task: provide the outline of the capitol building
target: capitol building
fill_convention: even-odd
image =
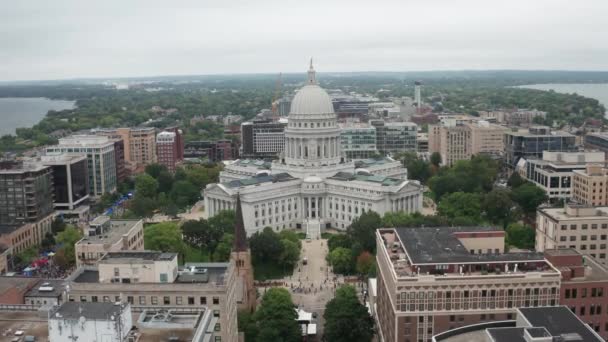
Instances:
[[[204,202],[208,217],[212,217],[222,210],[235,209],[237,194],[240,198],[246,231],[249,236],[269,226],[276,231],[286,229],[297,229],[306,232],[309,237],[315,238],[327,228],[345,230],[354,219],[366,211],[374,211],[380,214],[401,211],[408,213],[419,212],[422,207],[422,188],[418,181],[407,180],[407,172],[399,162],[389,158],[366,160],[357,163],[347,160],[341,150],[340,131],[330,96],[317,84],[315,71],[311,63],[306,83],[293,98],[285,132],[285,148],[279,159],[271,163],[252,160],[238,160],[226,166],[220,175],[220,183],[208,184],[204,191]]]

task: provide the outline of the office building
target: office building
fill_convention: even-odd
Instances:
[[[527,127],[535,125],[535,122],[544,121],[547,113],[543,111],[522,109],[518,109],[514,111],[499,110],[501,111],[480,111],[479,115],[482,119],[508,125],[514,126]]]
[[[515,167],[520,158],[541,158],[543,151],[568,152],[573,152],[578,150],[575,141],[575,136],[569,133],[561,131],[551,131],[549,127],[541,126],[533,126],[526,130],[513,130],[505,132],[505,162],[511,169]]]
[[[128,302],[134,311],[151,310],[179,311],[208,310],[212,315],[215,341],[237,342],[237,282],[234,262],[224,263],[188,263],[182,267],[178,267],[177,254],[152,251],[107,252],[99,261],[97,267],[80,267],[67,279],[70,287],[67,301],[80,303],[87,302],[101,303]]]
[[[596,133],[589,133],[584,136],[584,148],[588,150],[599,150],[608,153],[608,132],[598,132]]]
[[[246,165],[240,161],[226,165],[220,176],[221,183],[209,184],[204,191],[205,207],[210,218],[225,209],[234,209],[236,195],[240,194],[247,234],[251,235],[267,226],[276,230],[287,229],[301,229],[312,238],[319,236],[323,230],[329,227],[344,230],[365,211],[372,210],[382,215],[386,212],[402,211],[412,213],[422,210],[422,186],[416,181],[376,175],[373,166],[365,172],[356,172],[355,162],[344,159],[340,139],[340,130],[330,97],[317,83],[315,70],[310,66],[307,84],[299,90],[293,100],[285,135],[285,150],[282,158],[267,166],[264,161],[250,162]],[[387,170],[379,165],[378,170]]]
[[[567,203],[564,207],[544,208],[537,209],[536,228],[536,236],[535,247],[537,251],[542,252],[548,249],[557,249],[570,248],[575,249],[586,255],[596,258],[600,263],[605,264],[608,262],[607,256],[608,232],[608,206],[596,207],[571,203]]]
[[[608,317],[605,310],[608,310],[608,296],[604,295],[608,289],[608,269],[593,258],[587,255],[583,255],[579,252],[573,249],[558,249],[556,250],[545,250],[545,256],[548,261],[562,273],[560,293],[560,305],[566,306],[593,330],[604,338],[608,338]]]
[[[551,306],[549,307],[521,308],[516,310],[515,316],[512,320],[504,321],[495,321],[458,328],[433,336],[432,342],[601,342],[605,341],[592,328],[588,326],[565,306]]]
[[[163,130],[166,132],[171,132],[175,134],[176,154],[176,159],[181,162],[184,158],[184,151],[185,145],[184,141],[183,132],[180,128],[176,126],[171,126],[173,127],[168,127]]]
[[[89,179],[88,172],[87,157],[83,155],[77,155],[62,154],[54,155],[42,156],[40,163],[51,168],[53,177],[54,199],[54,207],[59,210],[73,210],[78,206],[89,198]]]
[[[145,166],[156,162],[156,132],[154,127],[137,127],[129,128],[103,129],[92,130],[96,135],[109,137],[113,139],[122,139],[124,143],[124,157],[126,166],[130,173],[138,173],[143,172]]]
[[[127,337],[133,325],[130,305],[121,303],[84,303],[66,302],[60,306],[52,308],[49,312],[48,320],[49,342],[88,341],[119,342],[127,341]]]
[[[36,222],[45,218],[53,212],[53,177],[51,168],[37,163],[26,163],[11,161],[0,162],[0,227],[5,226],[18,226],[30,222]]]
[[[68,137],[59,139],[59,144],[47,147],[46,150],[46,155],[52,156],[61,154],[76,155],[83,155],[87,157],[89,191],[91,196],[98,197],[106,193],[111,193],[115,191],[117,183],[116,170],[115,142],[106,136],[80,135],[75,135]]]
[[[191,141],[185,144],[185,149],[184,154],[185,158],[192,158],[207,159],[212,162],[219,162],[227,160],[233,160],[237,159],[239,155],[238,152],[239,148],[236,142],[229,140],[220,140],[216,141]]]
[[[174,173],[176,169],[176,165],[180,162],[179,158],[177,135],[173,132],[159,132],[156,139],[157,156],[158,164],[165,166],[169,172]]]
[[[417,125],[411,122],[386,122],[382,120],[370,120],[370,124],[376,129],[376,146],[378,151],[383,155],[398,153],[409,151],[416,152],[417,148]]]
[[[601,165],[593,164],[588,166],[583,170],[574,170],[572,180],[572,200],[578,203],[595,206],[604,206],[608,205],[608,169],[604,168]]]
[[[90,265],[96,265],[99,259],[109,252],[130,251],[140,251],[144,249],[144,233],[142,220],[113,220],[106,216],[99,216],[90,222],[84,237],[75,244],[75,248],[76,262],[77,266]]]
[[[514,320],[517,308],[552,306],[559,304],[560,272],[547,262],[542,253],[506,253],[504,247],[505,232],[502,228],[480,227],[414,227],[377,229],[376,233],[378,274],[377,283],[376,316],[380,340],[397,342],[416,341],[430,341],[433,335],[464,326],[491,321]]]
[[[273,159],[278,158],[279,154],[283,151],[285,143],[285,128],[287,125],[287,120],[283,118],[278,121],[273,121],[269,119],[257,120],[250,122],[244,122],[241,126],[241,145],[242,149],[241,156],[244,158],[268,158]]]
[[[376,148],[376,129],[372,125],[361,123],[347,123],[345,124],[339,124],[341,132],[340,131],[341,148],[346,158],[350,160],[365,159],[378,155],[378,152]]]
[[[22,252],[26,249],[32,247],[39,246],[46,234],[51,232],[51,226],[55,215],[51,213],[40,218],[35,221],[25,222],[18,224],[4,225],[0,225],[0,245],[5,246],[4,248],[10,248],[8,257]]]
[[[549,199],[570,199],[572,196],[572,184],[575,171],[579,170],[585,173],[588,165],[603,165],[605,156],[603,152],[557,152],[543,151],[542,155],[542,159],[534,158],[525,159],[521,158],[516,167],[516,172],[523,178],[528,180],[544,190]],[[581,187],[577,186],[577,193],[581,192]]]

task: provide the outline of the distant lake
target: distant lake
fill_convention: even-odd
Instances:
[[[602,84],[538,84],[519,86],[522,88],[528,88],[548,91],[549,90],[553,90],[560,93],[576,93],[585,97],[597,99],[601,103],[608,109],[608,86],[607,82]]]
[[[43,119],[49,110],[55,110],[57,111],[74,108],[76,102],[63,100],[54,100],[46,98],[0,98],[0,136],[7,134],[14,134],[16,128],[25,127],[31,127]]]

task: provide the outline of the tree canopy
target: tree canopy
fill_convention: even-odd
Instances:
[[[281,342],[301,342],[301,329],[296,319],[297,317],[296,308],[292,301],[290,293],[285,288],[271,288],[263,295],[261,303],[254,315],[255,327],[255,341],[262,342],[272,341]]]
[[[366,307],[359,302],[355,288],[349,285],[344,285],[336,290],[336,294],[334,298],[327,303],[324,314],[325,324],[325,331],[324,338],[326,341],[339,342],[371,342],[374,335],[374,322]]]

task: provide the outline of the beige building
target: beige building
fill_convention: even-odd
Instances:
[[[608,205],[608,169],[604,168],[600,165],[588,165],[585,170],[577,170],[573,171],[572,184],[572,200],[579,203],[596,206],[604,206]]]
[[[78,267],[85,265],[95,265],[100,258],[108,252],[131,251],[144,250],[144,243],[143,220],[112,220],[106,216],[99,216],[89,223],[89,228],[85,233],[83,238],[75,244],[76,261]]]
[[[543,252],[548,249],[557,249],[570,248],[575,249],[584,254],[589,255],[597,259],[601,263],[606,264],[607,260],[606,256],[608,240],[608,207],[595,207],[586,205],[574,204],[568,204],[564,207],[554,208],[540,208],[537,212],[537,226],[535,247],[538,252]]]
[[[122,139],[124,143],[124,155],[126,166],[131,172],[142,172],[146,165],[156,163],[157,159],[156,152],[156,132],[154,127],[135,127],[133,128],[101,129],[94,131],[96,135],[99,135]]]
[[[30,247],[37,246],[42,242],[47,232],[51,233],[51,227],[54,216],[52,213],[41,219],[36,221],[13,226],[0,226],[0,244],[11,248],[13,253],[17,254]]]
[[[134,311],[160,309],[182,311],[192,309],[206,309],[212,311],[215,341],[237,342],[238,338],[237,327],[237,281],[234,262],[224,263],[209,263],[187,264],[182,268],[178,268],[177,254],[151,251],[108,252],[99,262],[97,268],[88,266],[79,268],[68,279],[69,288],[68,300],[72,302],[128,302]]]
[[[459,120],[455,118],[443,118],[440,124],[429,126],[429,131],[428,144],[430,153],[438,152],[442,158],[442,164],[450,166],[459,160],[469,160],[473,155],[480,154],[484,154],[501,155],[504,150],[504,134],[507,130],[506,128],[498,125],[492,124],[486,121],[472,120]]]
[[[380,229],[376,231],[378,276],[375,315],[378,325],[378,332],[381,341],[410,342],[431,341],[433,335],[464,326],[492,321],[514,320],[517,308],[551,306],[558,305],[561,274],[539,253],[504,253],[504,230],[487,227],[414,227]]]

